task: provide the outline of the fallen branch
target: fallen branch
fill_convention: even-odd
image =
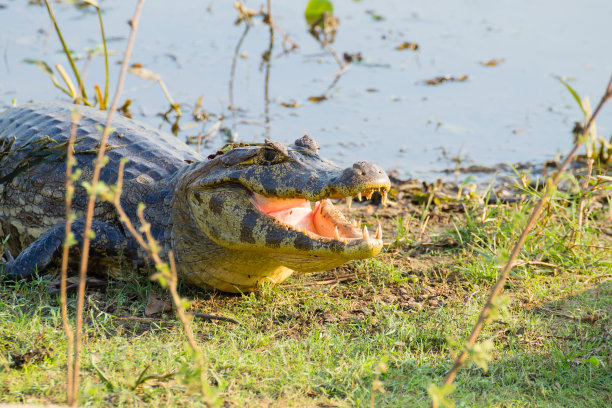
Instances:
[[[549,309],[546,308],[541,306],[537,306],[534,310],[539,311],[548,314],[573,320],[577,321],[581,321],[584,320],[580,317],[575,316],[571,315],[561,312]]]
[[[350,274],[348,275],[343,275],[332,279],[313,281],[315,282],[296,283],[298,284],[283,285],[283,288],[294,288],[316,286],[322,286],[330,284],[335,284],[354,280],[365,277],[365,274]]]
[[[228,322],[236,324],[241,325],[241,323],[234,319],[222,316],[216,315],[207,314],[195,312],[188,312],[187,314],[191,315],[198,318],[209,321],[216,320]]]

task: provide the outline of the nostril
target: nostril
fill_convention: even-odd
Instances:
[[[361,174],[363,176],[367,175],[366,174],[366,173],[362,171]]]

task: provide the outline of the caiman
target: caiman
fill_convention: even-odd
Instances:
[[[117,182],[120,160],[126,158],[121,205],[134,225],[140,226],[137,210],[140,202],[145,205],[144,216],[164,253],[173,250],[178,274],[189,284],[231,292],[253,291],[266,282],[280,283],[294,272],[312,272],[334,268],[351,260],[372,257],[379,253],[383,245],[381,227],[371,233],[348,220],[329,199],[368,196],[378,190],[385,200],[391,183],[382,169],[369,162],[359,162],[343,169],[320,157],[317,143],[307,135],[288,145],[270,141],[257,144],[232,144],[205,158],[176,138],[139,122],[122,117],[115,117],[106,152],[108,159],[99,178],[109,186]],[[1,267],[5,276],[24,278],[58,264],[65,235],[65,201],[66,153],[75,111],[81,116],[77,123],[74,153],[81,176],[75,187],[72,210],[76,217],[72,225],[76,243],[71,250],[71,262],[76,262],[82,239],[88,194],[80,182],[90,180],[106,113],[92,108],[58,103],[40,103],[11,108],[0,114],[0,239],[6,240],[8,258]],[[121,222],[113,204],[99,200],[95,205],[89,269],[93,271],[119,277],[146,263],[146,254]]]

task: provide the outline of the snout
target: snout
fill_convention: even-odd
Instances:
[[[378,166],[370,162],[357,162],[350,167],[344,170],[334,184],[337,186],[337,191],[345,196],[354,195],[361,191],[385,189],[388,191],[390,188],[390,181],[386,173]]]

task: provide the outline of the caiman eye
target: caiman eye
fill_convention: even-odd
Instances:
[[[242,165],[273,165],[278,164],[284,162],[288,158],[287,155],[277,149],[265,146],[261,148],[256,151],[253,151],[253,155],[247,158],[240,163]]]
[[[269,163],[272,164],[276,163],[280,157],[279,152],[273,149],[265,148],[264,147],[262,155],[264,160]]]

